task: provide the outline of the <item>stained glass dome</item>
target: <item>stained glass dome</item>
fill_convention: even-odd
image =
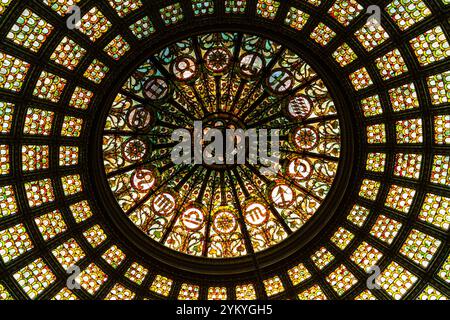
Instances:
[[[450,2],[446,0],[222,0],[0,0],[0,300],[50,299],[251,300],[283,299],[290,300],[425,300],[450,298],[450,44]],[[275,175],[261,173],[262,163],[227,163],[174,163],[171,155],[177,142],[172,137],[177,129],[193,132],[196,121],[205,133],[233,129],[278,131],[280,163]],[[75,267],[79,269],[75,288],[67,282]],[[374,286],[369,285],[373,269],[379,271]]]
[[[340,129],[338,115],[330,94],[317,73],[294,52],[273,41],[254,35],[238,33],[210,33],[182,40],[156,53],[137,68],[127,80],[115,98],[106,120],[103,139],[104,168],[109,185],[120,207],[133,223],[151,238],[174,250],[196,256],[219,258],[237,257],[264,250],[282,241],[313,217],[330,190],[337,170],[340,152]],[[181,128],[190,132],[194,130],[196,120],[205,132],[212,128],[243,130],[276,130],[281,140],[277,171],[270,175],[263,173],[265,166],[260,163],[251,164],[249,156],[239,165],[237,160],[211,164],[205,159],[194,166],[194,161],[172,165],[173,133]]]

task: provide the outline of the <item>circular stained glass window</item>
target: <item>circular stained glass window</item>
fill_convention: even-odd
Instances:
[[[276,245],[303,227],[319,210],[331,188],[337,172],[341,146],[339,118],[332,98],[321,78],[298,54],[278,43],[255,35],[234,33],[213,33],[189,38],[173,44],[150,57],[126,80],[111,107],[104,127],[103,144],[104,168],[110,189],[123,213],[149,238],[173,250],[190,255],[212,258],[232,258],[259,252]]]

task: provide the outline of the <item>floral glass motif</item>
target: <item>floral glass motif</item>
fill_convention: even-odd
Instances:
[[[355,236],[355,235],[348,230],[342,227],[339,227],[338,229],[331,238],[331,240],[339,249],[343,250],[348,246]]]
[[[56,277],[47,264],[43,260],[42,258],[39,258],[24,267],[15,273],[13,276],[15,280],[26,294],[27,294],[29,298],[34,299],[38,297],[46,288],[56,281]]]
[[[103,284],[107,281],[108,277],[96,264],[92,263],[80,273],[76,280],[79,282],[80,286],[90,294],[93,295],[98,291]]]
[[[142,283],[148,272],[148,269],[147,269],[141,265],[135,262],[130,266],[130,267],[125,274],[125,278],[126,277],[139,285],[142,284]]]
[[[387,196],[385,206],[404,213],[408,213],[416,193],[415,189],[408,188],[395,185],[392,185],[389,191]]]
[[[62,288],[52,299],[53,300],[78,300],[78,298],[73,292],[66,288]]]
[[[386,124],[382,123],[381,124],[377,124],[371,125],[366,127],[367,133],[367,142],[370,144],[377,144],[386,143],[386,132],[385,125]]]
[[[445,185],[449,185],[450,183],[450,156],[444,155],[435,155],[433,161],[432,174],[431,172],[430,182]]]
[[[79,202],[69,206],[69,208],[74,218],[76,223],[80,223],[90,218],[93,214],[90,207],[88,202],[84,200],[84,201]]]
[[[367,87],[373,84],[372,80],[366,68],[364,67],[362,68],[357,70],[349,75],[350,80],[356,91],[357,90],[358,91]]]
[[[381,104],[380,99],[378,95],[374,95],[363,99],[361,100],[360,105],[365,117],[377,116],[383,113],[383,110]]]
[[[67,80],[60,77],[51,73],[43,70],[38,80],[32,95],[42,99],[49,100],[56,103],[60,100],[63,91],[67,83]]]
[[[367,155],[366,166],[366,170],[374,172],[380,173],[384,172],[386,163],[386,153],[370,153]]]
[[[422,119],[411,119],[407,120],[400,120],[396,122],[396,139],[398,144],[417,144],[423,142]]]
[[[288,275],[291,281],[294,286],[299,284],[304,281],[310,278],[311,276],[310,272],[308,270],[303,264],[298,264],[300,265],[295,266],[288,270]]]
[[[364,179],[361,184],[361,187],[359,192],[359,196],[373,201],[376,199],[379,189],[381,185],[380,182],[367,179]]]
[[[340,265],[337,269],[330,273],[326,278],[327,282],[329,283],[339,296],[344,294],[353,286],[358,282],[356,278],[348,269],[345,265]]]
[[[168,296],[172,287],[173,281],[174,280],[172,280],[160,275],[157,275],[154,280],[150,288],[150,290],[154,292],[163,296]]]
[[[368,243],[363,241],[355,250],[351,255],[350,258],[353,262],[365,271],[370,267],[376,265],[383,255],[380,251]]]
[[[306,0],[307,2],[315,6],[320,6],[320,5],[322,2],[322,0]]]
[[[385,10],[401,30],[404,31],[409,28],[416,23],[424,19],[431,14],[430,8],[428,8],[423,0],[395,0],[386,6]]]
[[[14,111],[15,107],[13,103],[11,103],[0,101],[0,134],[6,134],[10,133],[12,126],[14,114]]]
[[[10,172],[10,157],[9,146],[7,145],[0,145],[0,175],[8,175]]]
[[[63,243],[51,251],[53,255],[61,265],[63,269],[67,270],[76,264],[80,261],[85,258],[86,254],[80,246],[75,239],[71,238]]]
[[[227,291],[226,287],[209,287],[208,290],[208,295],[207,299],[210,300],[226,300],[227,298]]]
[[[371,235],[388,244],[392,244],[398,233],[403,224],[393,219],[387,217],[383,215],[379,215],[372,228],[370,231]]]
[[[126,257],[122,250],[120,250],[116,245],[112,245],[109,249],[105,251],[102,257],[106,262],[114,268],[117,268],[123,261]]]
[[[73,166],[78,164],[79,148],[80,147],[74,146],[61,146],[59,149],[59,165],[62,166]]]
[[[29,207],[36,207],[41,205],[45,203],[51,202],[55,200],[54,192],[53,189],[51,179],[42,179],[44,180],[39,180],[25,183],[25,189],[28,200]]]
[[[377,299],[369,290],[365,290],[355,297],[354,300],[377,300]]]
[[[83,188],[80,175],[76,174],[72,175],[64,176],[61,179],[62,187],[63,185],[64,194],[67,196],[75,194],[80,192],[84,189]]]
[[[274,276],[274,277],[267,279],[263,280],[264,286],[268,297],[275,295],[284,291],[284,287],[283,284],[278,276]]]
[[[370,210],[360,205],[356,204],[355,204],[348,214],[347,219],[349,221],[360,228],[363,225],[370,213]]]
[[[11,4],[12,0],[0,0],[0,16],[4,14],[9,5]]]
[[[94,96],[93,92],[90,91],[81,87],[76,87],[74,91],[70,100],[69,105],[70,106],[77,109],[86,110],[88,109],[92,100]]]
[[[83,128],[83,119],[78,118],[70,116],[65,116],[64,119],[63,126],[62,124],[61,136],[71,137],[75,137],[76,138],[80,136]]]
[[[332,253],[328,251],[325,247],[322,247],[314,253],[311,257],[311,259],[316,266],[320,269],[322,269],[334,260],[334,257]]]
[[[325,294],[323,292],[319,285],[315,284],[317,285],[314,285],[308,289],[298,294],[298,298],[301,300],[327,300],[327,298]]]
[[[442,265],[442,266],[438,272],[438,276],[448,283],[450,283],[450,254],[447,259]]]
[[[135,297],[135,293],[134,293],[129,289],[128,289],[119,283],[117,283],[111,290],[105,298],[105,300],[131,300]]]
[[[430,285],[429,284],[417,298],[417,300],[447,300],[447,297]]]
[[[436,27],[410,40],[410,44],[418,60],[420,65],[425,66],[432,63],[442,60],[450,56],[450,46],[441,26],[436,26]]]

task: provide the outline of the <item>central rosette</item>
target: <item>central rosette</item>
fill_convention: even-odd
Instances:
[[[106,120],[103,142],[104,166],[109,185],[120,208],[138,228],[152,239],[174,250],[191,255],[218,258],[237,257],[261,251],[277,244],[298,230],[316,214],[331,188],[338,166],[340,151],[340,126],[334,103],[325,85],[315,71],[294,52],[273,41],[253,35],[237,33],[213,33],[185,39],[169,46],[151,56],[134,71],[119,91]]]

